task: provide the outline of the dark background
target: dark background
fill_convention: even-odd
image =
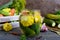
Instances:
[[[41,12],[43,16],[47,14],[48,13],[54,13],[55,11],[60,9],[60,0],[26,0],[27,3],[26,8],[29,9],[37,9],[41,10]]]
[[[43,16],[47,14],[48,13],[54,13],[55,11],[60,9],[60,0],[26,0],[26,5],[27,3],[26,8],[28,9],[32,9],[32,10],[36,9],[40,10]],[[11,0],[0,0],[0,7],[3,3],[4,4],[10,1]]]

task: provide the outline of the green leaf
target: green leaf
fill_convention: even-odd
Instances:
[[[20,36],[20,40],[26,40],[26,36],[24,34]]]

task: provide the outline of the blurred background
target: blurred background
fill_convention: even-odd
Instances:
[[[26,8],[29,9],[37,9],[41,10],[42,14],[42,16],[44,16],[48,13],[54,13],[55,11],[60,9],[60,0],[26,0],[27,3]]]

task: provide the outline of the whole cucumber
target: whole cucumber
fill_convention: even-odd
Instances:
[[[49,14],[48,13],[45,17],[49,19],[57,20],[60,19],[60,15]]]
[[[42,22],[46,23],[46,25],[53,27],[55,27],[56,24],[55,21],[45,18],[44,17],[44,21]]]

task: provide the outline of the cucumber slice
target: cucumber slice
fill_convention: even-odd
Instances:
[[[52,26],[53,28],[56,24],[54,21],[52,24]]]
[[[60,24],[58,24],[58,28],[60,28]]]

